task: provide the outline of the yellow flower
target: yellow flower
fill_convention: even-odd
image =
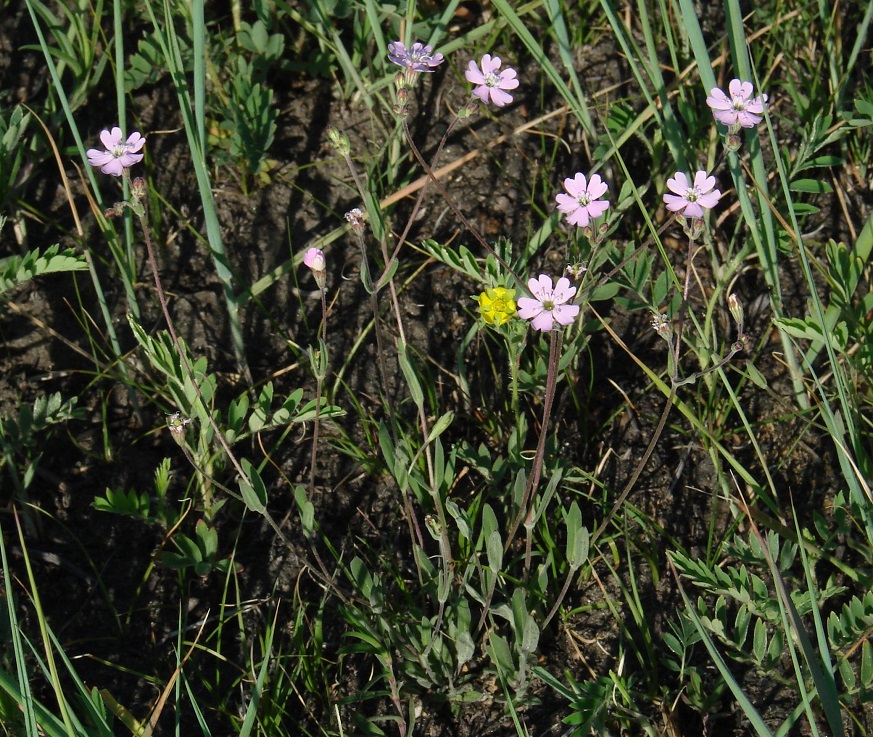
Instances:
[[[499,287],[486,289],[482,294],[472,297],[479,303],[479,311],[485,323],[497,326],[504,324],[516,315],[516,304],[514,298],[515,290]]]

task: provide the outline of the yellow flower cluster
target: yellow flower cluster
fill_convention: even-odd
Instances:
[[[501,326],[517,315],[516,310],[516,303],[514,299],[515,291],[504,287],[487,288],[482,294],[472,297],[479,303],[479,312],[485,322],[495,326]]]

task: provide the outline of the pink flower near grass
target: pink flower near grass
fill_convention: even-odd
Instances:
[[[751,82],[746,82],[739,79],[733,79],[729,84],[729,95],[719,88],[715,87],[710,90],[710,95],[706,100],[708,106],[712,109],[714,117],[719,123],[732,128],[752,128],[762,121],[767,94],[752,98],[753,86]]]
[[[304,254],[303,263],[309,268],[314,271],[319,271],[323,272],[325,270],[326,262],[324,252],[321,250],[313,247],[308,249]]]
[[[431,46],[416,42],[408,49],[399,41],[388,43],[388,57],[391,62],[405,68],[418,72],[431,72],[443,62],[444,57],[441,53],[433,54]]]
[[[688,218],[703,218],[705,211],[715,206],[721,197],[720,191],[715,188],[717,182],[714,176],[708,176],[705,171],[698,171],[694,176],[693,186],[689,181],[685,173],[677,172],[674,177],[667,180],[667,186],[673,194],[663,194],[663,200],[668,210],[679,213]]]
[[[608,188],[599,175],[595,173],[588,182],[583,173],[577,173],[574,178],[565,178],[563,185],[568,194],[560,193],[556,196],[559,211],[565,214],[567,222],[571,225],[577,225],[581,227],[587,227],[592,219],[595,219],[605,213],[609,206],[609,201],[599,199],[607,192]]]
[[[534,297],[521,297],[517,299],[518,313],[520,318],[531,321],[533,329],[545,332],[552,331],[555,322],[562,326],[566,326],[572,323],[579,313],[580,307],[574,304],[567,304],[574,296],[577,290],[566,277],[561,277],[553,287],[551,276],[542,274],[538,278],[529,280],[528,287]]]
[[[123,135],[120,127],[114,127],[110,130],[101,131],[100,139],[106,150],[90,149],[86,152],[89,164],[100,168],[102,172],[118,177],[128,168],[142,160],[143,154],[138,152],[143,148],[146,139],[137,132],[134,132],[122,143]]]
[[[479,98],[483,103],[493,102],[498,108],[512,102],[513,97],[505,91],[516,89],[519,85],[515,70],[509,67],[498,73],[502,63],[500,58],[485,54],[481,61],[481,69],[472,59],[465,74],[467,81],[475,85],[472,94]]]

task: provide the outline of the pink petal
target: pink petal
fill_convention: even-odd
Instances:
[[[716,121],[726,126],[732,126],[737,120],[737,113],[732,109],[730,110],[713,110],[713,115]]]
[[[729,90],[732,96],[747,99],[753,94],[753,85],[749,82],[745,82],[738,79],[733,79],[729,85]]]
[[[500,67],[502,63],[500,57],[493,57],[489,54],[485,54],[482,59],[481,66],[483,74],[487,75],[491,73],[495,73]]]
[[[716,87],[710,91],[710,95],[706,100],[707,105],[716,110],[729,110],[732,106],[732,101],[721,89]]]
[[[498,107],[502,107],[512,102],[513,98],[511,95],[498,88],[490,88],[491,101]]]
[[[576,292],[576,286],[571,286],[571,282],[565,277],[561,277],[555,286],[554,291],[554,298],[555,302],[562,303],[566,302],[574,296]]]
[[[577,209],[568,216],[567,219],[568,224],[578,226],[583,228],[588,226],[590,222],[590,214],[587,208],[579,206],[577,202]]]
[[[564,181],[564,186],[568,193],[572,196],[574,200],[582,193],[586,191],[588,185],[587,184],[586,176],[581,173],[577,173],[574,178],[566,178]]]
[[[697,203],[703,207],[711,210],[718,202],[722,194],[716,189],[708,193],[703,194],[698,198]]]
[[[486,85],[482,84],[472,90],[472,94],[480,99],[483,103],[488,104],[490,98],[489,89]]]
[[[538,300],[527,297],[520,297],[516,301],[519,316],[523,319],[530,319],[539,314],[543,310],[542,305]]]
[[[668,210],[675,212],[683,209],[688,204],[684,197],[672,194],[663,194],[663,200]]]
[[[483,84],[485,80],[484,74],[480,71],[478,66],[475,61],[470,61],[468,69],[465,73],[465,77],[468,82],[479,85]]]
[[[96,149],[89,149],[87,152],[88,161],[91,166],[103,166],[114,158],[110,153]]]
[[[587,189],[588,194],[590,195],[592,199],[597,199],[607,192],[608,187],[598,174],[594,174],[592,177]]]
[[[551,277],[545,274],[541,274],[539,277],[529,279],[528,286],[531,292],[537,297],[541,297],[544,292],[547,293],[552,291],[552,281]]]
[[[704,193],[710,191],[716,186],[717,182],[714,176],[708,176],[706,171],[699,171],[695,173],[694,182],[694,187],[697,188],[700,193]]]
[[[113,159],[100,168],[102,172],[114,176],[118,177],[122,174],[124,167],[120,160],[113,158]]]
[[[137,152],[145,145],[146,139],[138,132],[133,132],[128,138],[126,144],[127,147],[130,152]]]
[[[576,198],[568,194],[562,193],[556,194],[556,200],[558,204],[558,209],[563,213],[570,213],[579,207]]]
[[[105,130],[101,132],[100,139],[106,149],[110,150],[119,144],[122,139],[122,130],[118,127],[114,127],[109,131]]]
[[[673,178],[668,179],[667,186],[671,191],[679,195],[684,195],[689,188],[688,180],[684,172],[677,172]]]
[[[575,319],[579,313],[580,309],[579,305],[572,305],[562,304],[564,305],[559,305],[552,311],[552,315],[558,323],[565,326],[571,324]]]
[[[699,203],[700,199],[696,202],[687,202],[684,208],[683,215],[690,218],[702,218],[704,214],[704,211]]]
[[[545,311],[535,317],[531,322],[534,329],[544,332],[548,332],[552,330],[553,324],[553,317],[551,312]]]
[[[587,211],[592,218],[600,217],[609,207],[609,202],[605,200],[599,200],[601,201],[591,202],[587,207]]]

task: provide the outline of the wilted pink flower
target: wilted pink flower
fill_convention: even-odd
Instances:
[[[431,46],[416,42],[408,50],[400,40],[388,44],[388,57],[390,61],[402,67],[419,72],[431,72],[444,61],[444,57],[441,53],[433,54]]]
[[[138,153],[144,145],[146,139],[137,132],[133,132],[128,138],[126,142],[122,142],[123,135],[120,127],[113,127],[111,131],[105,130],[101,132],[100,139],[106,150],[90,149],[86,152],[89,164],[100,168],[102,172],[118,177],[129,167],[141,161],[143,154]]]
[[[576,293],[576,287],[571,285],[567,278],[561,276],[553,288],[551,277],[543,274],[536,279],[529,279],[528,286],[534,297],[521,297],[517,299],[518,313],[522,319],[530,320],[534,329],[545,332],[552,331],[554,322],[564,326],[571,324],[578,314],[580,309],[578,305],[566,304]]]
[[[667,186],[674,194],[663,194],[663,200],[668,210],[675,212],[679,212],[684,216],[690,218],[702,218],[705,210],[709,210],[716,205],[721,196],[720,190],[715,189],[717,182],[714,176],[708,176],[705,171],[698,171],[694,177],[693,187],[689,182],[685,173],[677,172],[674,177],[667,180]]]
[[[752,128],[762,121],[767,94],[752,98],[753,84],[734,78],[729,84],[730,97],[722,90],[716,87],[711,90],[706,102],[713,112],[714,118],[725,126],[739,128]]]
[[[516,77],[516,71],[510,67],[497,74],[502,62],[500,58],[485,54],[481,62],[481,70],[475,61],[470,61],[465,76],[467,81],[477,86],[471,92],[484,103],[493,102],[496,106],[501,107],[513,101],[512,96],[505,91],[517,88],[519,83]]]
[[[595,173],[588,182],[585,175],[581,173],[577,173],[574,178],[565,178],[564,187],[568,194],[560,193],[556,196],[559,211],[565,214],[568,224],[587,228],[591,219],[595,219],[604,213],[609,207],[609,201],[599,199],[607,192],[608,188],[599,175]]]

